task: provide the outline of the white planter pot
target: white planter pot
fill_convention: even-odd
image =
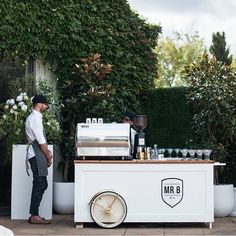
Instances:
[[[232,216],[236,216],[236,187],[234,187],[234,207],[230,215]]]
[[[74,183],[70,182],[54,182],[53,195],[53,208],[56,213],[61,214],[73,214],[74,212]]]
[[[234,198],[233,185],[231,184],[227,184],[223,185],[215,185],[214,188],[214,216],[217,217],[224,217],[228,216],[232,212],[234,205]]]

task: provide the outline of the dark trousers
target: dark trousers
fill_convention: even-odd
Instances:
[[[47,189],[48,185],[46,176],[39,176],[38,173],[38,169],[37,164],[36,157],[33,157],[29,159],[29,160],[32,172],[33,172],[33,184],[31,196],[30,213],[31,215],[35,215],[35,216],[39,215],[39,208],[41,200],[45,190]]]

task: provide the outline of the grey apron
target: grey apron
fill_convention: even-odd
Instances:
[[[40,147],[37,141],[36,140],[32,142],[32,146],[35,153],[36,159],[38,170],[38,175],[41,176],[47,176],[48,174],[48,165],[47,160],[45,155],[40,148]]]

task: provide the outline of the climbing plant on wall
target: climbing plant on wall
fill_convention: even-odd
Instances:
[[[140,104],[148,90],[156,73],[156,56],[152,50],[156,45],[158,36],[161,30],[160,26],[147,24],[144,20],[139,18],[137,14],[132,11],[126,0],[108,1],[103,0],[99,1],[91,0],[78,1],[74,0],[62,0],[58,1],[48,0],[37,0],[33,1],[17,0],[2,0],[0,4],[1,13],[0,16],[0,47],[1,57],[21,57],[23,63],[27,63],[27,58],[30,56],[41,59],[50,63],[59,80],[62,81],[71,76],[72,68],[76,62],[92,53],[100,53],[103,61],[112,65],[113,69],[110,80],[116,89],[113,102],[117,114],[109,114],[116,118],[121,115],[122,110],[129,108],[136,111],[140,110]]]
[[[153,50],[156,46],[158,37],[161,31],[161,26],[147,24],[145,20],[139,18],[138,14],[132,11],[126,0],[61,0],[57,1],[53,0],[1,0],[0,5],[0,60],[7,58],[19,58],[24,66],[29,58],[38,59],[49,63],[58,80],[58,87],[62,101],[67,103],[62,114],[68,114],[61,119],[65,121],[63,127],[65,135],[68,139],[74,138],[69,136],[67,131],[71,129],[72,122],[70,117],[67,112],[71,105],[78,106],[78,111],[73,113],[74,123],[83,121],[81,115],[86,111],[82,109],[86,99],[77,99],[77,103],[73,105],[74,99],[74,94],[70,96],[66,83],[81,80],[81,77],[76,74],[74,69],[76,64],[87,58],[91,55],[99,54],[101,59],[100,64],[112,65],[112,71],[106,79],[106,84],[112,88],[112,93],[106,101],[106,113],[102,110],[97,109],[95,114],[90,113],[90,115],[99,116],[111,120],[119,120],[124,110],[129,109],[137,112],[141,112],[148,92],[156,75],[156,56]],[[97,107],[97,100],[94,100],[94,106]],[[90,87],[88,79],[86,86]],[[63,143],[67,146],[67,141]],[[100,114],[96,113],[99,110]]]

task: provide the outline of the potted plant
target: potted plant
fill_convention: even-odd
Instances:
[[[1,104],[0,133],[0,138],[5,140],[6,153],[4,155],[4,163],[12,164],[12,187],[11,216],[15,219],[21,219],[28,218],[28,204],[30,196],[30,183],[32,180],[32,176],[28,177],[24,167],[27,145],[27,141],[25,138],[25,120],[32,110],[31,96],[36,93],[41,93],[46,95],[51,103],[50,107],[54,105],[52,93],[45,89],[46,87],[50,90],[46,82],[40,82],[36,88],[35,92],[29,95],[20,87],[14,86],[17,87],[15,92],[19,92],[19,94],[10,98],[3,104]],[[43,121],[48,143],[53,144],[60,141],[61,129],[53,109],[45,112]],[[46,204],[42,204],[42,211],[50,218],[50,213],[46,209],[47,201],[42,201]],[[50,201],[52,200],[52,191],[50,187],[45,196],[49,197]],[[18,188],[18,186],[24,184],[28,191],[23,191]],[[51,181],[52,175],[52,167],[49,170],[49,181]],[[48,148],[52,151],[53,146],[49,144]]]
[[[74,210],[74,182],[73,173],[74,169],[73,160],[74,160],[73,156],[73,149],[72,144],[67,144],[68,140],[64,137],[63,141],[60,146],[58,146],[56,154],[60,158],[56,158],[57,162],[55,163],[54,163],[58,170],[58,174],[56,179],[54,176],[53,191],[53,208],[56,213],[61,214],[73,214]],[[61,149],[64,145],[66,146],[68,151],[63,156]],[[68,148],[71,147],[71,149]]]
[[[232,174],[236,167],[235,165],[236,155],[236,125],[235,115],[236,93],[236,74],[230,66],[218,61],[214,58],[210,58],[206,53],[194,63],[186,67],[184,72],[184,76],[190,87],[187,95],[194,108],[193,124],[196,134],[196,142],[202,145],[211,147],[214,151],[212,157],[216,161],[223,162],[227,165],[220,169],[215,182],[215,215],[220,217],[229,215],[233,207],[233,184],[236,184],[235,179]]]

